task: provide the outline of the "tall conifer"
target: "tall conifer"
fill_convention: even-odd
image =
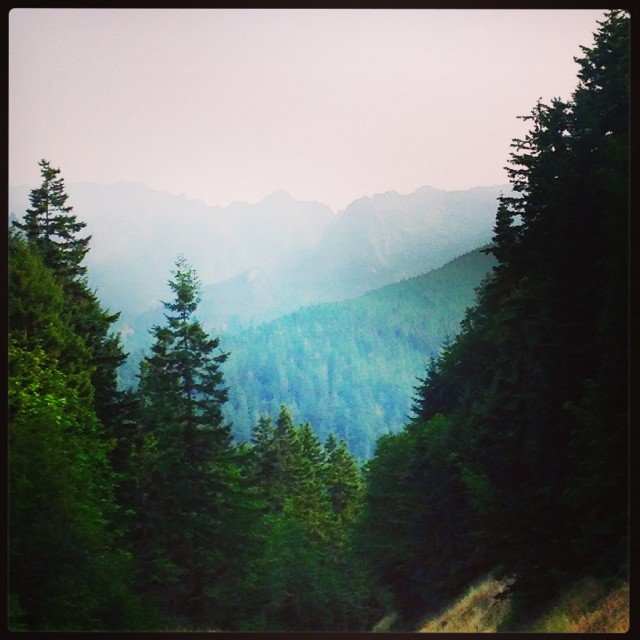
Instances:
[[[35,243],[41,251],[45,264],[49,268],[61,279],[71,281],[86,274],[86,267],[82,264],[89,247],[90,237],[79,238],[78,234],[86,227],[86,223],[79,221],[73,212],[73,208],[67,204],[68,195],[65,190],[64,179],[60,177],[60,169],[52,167],[49,161],[42,159],[39,163],[42,180],[40,187],[32,190],[29,197],[31,206],[27,211],[22,222],[14,221],[13,225],[23,231],[29,241]]]
[[[222,416],[222,406],[227,397],[221,366],[228,355],[219,351],[219,338],[210,338],[194,315],[201,297],[197,273],[181,256],[169,284],[174,294],[173,301],[164,303],[166,324],[152,329],[155,342],[140,368],[140,442],[138,450],[138,470],[136,548],[144,573],[144,588],[155,595],[169,616],[194,624],[219,624],[232,602],[222,603],[217,596],[234,581],[230,573],[239,557],[236,547],[243,540],[233,528],[241,497],[238,485],[241,481],[236,449],[232,446],[231,429]]]

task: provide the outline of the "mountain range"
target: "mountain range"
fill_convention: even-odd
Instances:
[[[389,192],[356,200],[338,214],[318,202],[299,202],[281,190],[254,204],[236,203],[224,208],[154,190],[132,182],[101,185],[83,183],[66,186],[70,204],[92,238],[87,261],[90,282],[107,308],[121,312],[121,326],[127,337],[148,328],[150,319],[161,318],[161,300],[166,300],[170,294],[167,284],[177,256],[183,254],[199,274],[204,289],[199,314],[204,325],[217,332],[235,331],[273,319],[307,305],[354,298],[376,288],[422,274],[490,241],[498,194],[508,191],[507,185],[448,192],[426,186],[408,195]],[[9,188],[9,213],[19,217],[28,207],[29,186]]]

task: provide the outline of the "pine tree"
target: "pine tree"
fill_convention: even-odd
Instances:
[[[262,416],[252,431],[255,477],[267,506],[263,519],[264,542],[262,557],[254,564],[261,587],[262,623],[259,629],[268,631],[339,630],[366,628],[369,612],[365,602],[369,594],[369,583],[362,567],[352,554],[350,531],[359,506],[359,470],[344,441],[338,442],[333,435],[328,440],[330,454],[326,451],[309,423],[296,426],[287,407],[282,404],[275,427],[270,417]]]
[[[42,159],[39,163],[42,179],[41,186],[30,193],[31,208],[26,211],[23,222],[13,222],[14,226],[24,231],[26,238],[37,245],[43,256],[45,265],[53,271],[58,278],[69,282],[86,275],[86,268],[82,264],[89,247],[90,237],[78,238],[77,234],[85,228],[86,224],[77,220],[72,207],[66,204],[68,196],[65,190],[63,178],[59,177],[61,169],[52,167],[49,161]]]
[[[528,609],[543,602],[562,582],[578,575],[624,576],[627,564],[628,524],[628,191],[629,15],[616,9],[601,23],[593,48],[584,48],[578,87],[570,100],[536,104],[527,120],[532,128],[522,140],[514,140],[509,173],[516,196],[500,197],[491,251],[499,262],[479,290],[477,305],[467,311],[458,336],[429,367],[416,393],[414,418],[401,435],[382,439],[370,468],[367,506],[370,544],[378,572],[405,606],[430,587],[451,585],[473,567],[475,558],[517,576],[516,592],[527,599]],[[400,535],[382,520],[386,508]],[[388,546],[392,540],[402,559],[397,564]],[[447,540],[454,541],[459,558],[452,556]]]
[[[595,300],[590,341],[594,350],[581,398],[568,406],[569,413],[577,420],[570,439],[570,479],[566,492],[567,506],[580,527],[574,545],[578,562],[594,566],[594,570],[605,574],[616,566],[620,567],[622,577],[628,570],[629,518],[629,305],[630,301],[629,242],[630,76],[630,17],[628,11],[612,9],[596,34],[594,47],[582,47],[583,56],[578,58],[580,82],[574,94],[575,123],[571,134],[581,161],[578,171],[592,184],[583,211],[592,222],[588,229],[591,250],[583,254],[585,258],[580,268],[590,268],[584,289],[589,291]]]
[[[90,352],[83,338],[72,330],[72,310],[65,303],[64,292],[51,271],[43,263],[42,255],[32,243],[27,243],[18,231],[11,229],[9,235],[8,286],[8,313],[9,329],[16,343],[29,350],[40,348],[57,361],[57,368],[65,374],[68,382],[88,404],[92,404],[95,391],[89,381],[93,370]]]
[[[227,399],[227,391],[223,384],[223,375],[219,366],[227,360],[228,354],[216,353],[219,347],[219,339],[208,336],[194,315],[200,300],[200,285],[197,274],[181,256],[176,263],[174,278],[169,285],[175,296],[175,301],[164,303],[167,326],[155,326],[152,331],[155,341],[152,347],[152,355],[145,358],[141,379],[142,397],[155,407],[162,407],[168,422],[172,416],[185,438],[189,450],[190,462],[197,462],[198,452],[207,458],[212,450],[228,447],[231,441],[230,427],[223,422],[222,406]]]
[[[117,515],[118,526],[126,526],[127,522],[123,515],[130,506],[126,501],[126,473],[128,469],[128,457],[132,442],[133,402],[118,387],[118,369],[126,359],[119,335],[111,330],[120,313],[111,313],[103,309],[97,294],[89,287],[84,259],[89,250],[90,236],[80,237],[86,226],[73,212],[73,207],[67,204],[68,198],[60,170],[54,167],[45,159],[40,161],[42,184],[30,193],[31,208],[26,211],[22,222],[12,221],[12,234],[25,239],[30,251],[39,254],[45,266],[62,292],[65,322],[76,340],[81,340],[84,346],[76,352],[73,348],[62,350],[59,365],[67,372],[80,352],[88,351],[90,362],[82,367],[82,371],[89,374],[90,390],[94,410],[100,424],[100,436],[104,442],[116,441],[116,448],[111,448],[110,459],[122,485],[117,492],[122,508]]]
[[[110,313],[103,309],[97,295],[88,285],[86,268],[84,260],[89,248],[91,236],[80,237],[80,233],[86,228],[86,223],[79,220],[73,212],[73,207],[67,204],[68,198],[60,169],[52,167],[49,161],[42,159],[39,163],[42,180],[41,186],[30,192],[31,208],[26,211],[22,222],[14,221],[12,225],[42,257],[44,263],[62,288],[68,311],[68,320],[75,333],[81,336],[92,355],[93,370],[91,380],[94,390],[94,408],[105,429],[105,438],[123,438],[128,435],[122,426],[127,408],[118,389],[117,371],[126,359],[118,334],[110,332],[120,313]]]
[[[114,524],[117,509],[114,495],[117,482],[107,458],[113,445],[105,439],[93,406],[92,367],[91,354],[82,337],[73,332],[63,291],[33,245],[11,231],[9,246],[9,470],[9,590],[22,611],[22,619],[18,621],[25,629],[48,630],[135,629],[140,621],[135,611],[140,603],[132,591],[131,568],[122,538],[123,531]]]
[[[342,439],[338,442],[334,437],[327,447],[327,452],[324,473],[325,484],[334,514],[338,517],[342,527],[353,522],[360,509],[363,486],[359,468],[356,461],[348,448],[346,441]]]
[[[164,302],[166,325],[153,327],[152,333],[155,339],[151,352],[143,361],[140,368],[140,441],[137,456],[138,470],[136,550],[144,571],[144,588],[155,595],[168,615],[191,624],[220,624],[233,601],[224,602],[223,594],[229,583],[233,584],[232,567],[236,569],[244,536],[233,528],[242,505],[242,477],[229,426],[223,419],[222,406],[227,397],[221,366],[229,354],[219,352],[219,339],[208,336],[194,315],[200,299],[200,287],[196,272],[181,256],[169,284],[175,296],[173,302]]]
[[[302,447],[290,413],[286,406],[282,405],[275,425],[272,449],[274,462],[274,471],[271,491],[273,508],[277,511],[283,511],[288,499],[290,503],[297,489],[301,473]]]
[[[260,487],[262,496],[266,500],[268,499],[269,489],[273,480],[275,468],[274,451],[273,445],[275,433],[273,422],[271,416],[260,416],[258,422],[252,429],[250,438],[252,446],[252,479],[255,485]]]

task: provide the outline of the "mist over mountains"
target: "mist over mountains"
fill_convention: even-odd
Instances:
[[[458,192],[449,192],[425,187],[408,196],[393,192],[357,200],[336,216],[325,229],[316,246],[301,256],[297,255],[246,272],[229,281],[206,287],[203,303],[203,317],[214,326],[237,330],[250,324],[272,319],[310,304],[338,301],[354,298],[379,287],[422,274],[439,267],[456,257],[490,241],[499,187],[484,188]]]
[[[169,298],[167,283],[177,255],[183,254],[198,272],[204,288],[199,314],[205,327],[218,332],[232,332],[273,319],[307,305],[354,298],[376,288],[427,272],[490,241],[498,195],[509,190],[508,186],[483,187],[452,192],[426,187],[406,196],[393,192],[358,199],[337,214],[321,203],[297,201],[283,191],[273,193],[256,204],[236,203],[223,208],[153,190],[135,183],[118,183],[110,185],[68,184],[69,202],[79,219],[85,222],[92,239],[87,261],[90,282],[107,308],[120,312],[123,337],[134,344],[161,313],[160,301]],[[9,211],[18,217],[26,210],[31,187],[22,186],[9,188]]]
[[[90,282],[96,288],[103,303],[129,320],[140,313],[157,306],[168,294],[166,283],[178,255],[183,254],[196,269],[203,284],[223,281],[252,268],[268,264],[284,256],[292,256],[316,245],[323,230],[335,215],[325,204],[296,202],[283,192],[271,194],[257,204],[236,203],[225,208],[207,205],[203,202],[152,190],[140,184],[124,183],[102,185],[86,184],[68,185],[69,202],[79,220],[87,223],[86,232],[92,235],[91,250],[87,256]],[[32,186],[10,187],[9,194],[10,212],[20,216],[28,206],[28,196]]]

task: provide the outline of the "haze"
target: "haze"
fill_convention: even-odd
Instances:
[[[136,181],[155,189],[224,206],[235,201],[254,202],[281,188],[298,199],[322,201],[337,212],[358,197],[393,190],[408,194],[423,185],[452,190],[505,183],[510,141],[527,130],[517,116],[529,114],[537,99],[569,98],[577,83],[575,57],[581,55],[580,45],[590,46],[603,10],[385,10],[55,9],[13,9],[9,15],[9,183],[39,184],[38,159],[45,157],[62,170],[66,183]]]

